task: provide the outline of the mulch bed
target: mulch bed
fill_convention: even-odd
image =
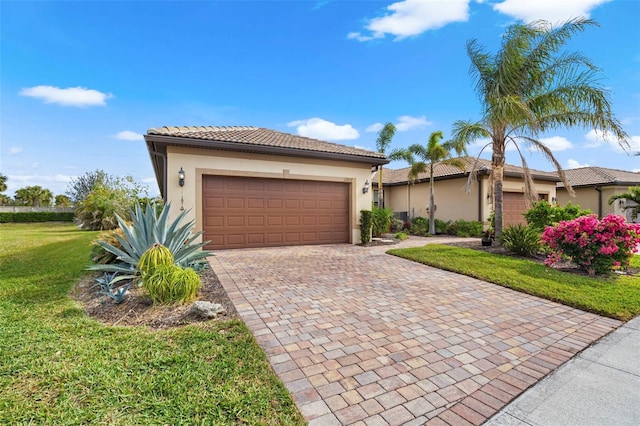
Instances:
[[[106,296],[98,293],[98,289],[95,285],[95,277],[100,275],[88,275],[82,278],[71,292],[71,297],[83,304],[87,314],[103,324],[114,326],[144,326],[153,329],[162,329],[209,321],[229,320],[239,318],[235,307],[215,274],[210,268],[201,273],[202,286],[196,299],[221,304],[226,310],[226,314],[220,314],[215,320],[206,320],[194,316],[189,313],[191,305],[155,305],[142,289],[133,287],[128,293],[125,301],[120,304],[116,304]]]

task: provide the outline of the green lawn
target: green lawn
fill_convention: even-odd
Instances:
[[[106,327],[87,317],[79,304],[69,299],[67,295],[87,266],[91,240],[97,235],[93,232],[81,231],[69,224],[1,224],[0,229],[0,424],[88,424],[92,423],[121,425],[142,424],[217,424],[301,425],[305,424],[287,391],[271,370],[264,354],[244,325],[237,321],[212,323],[206,326],[189,326],[168,331],[152,331],[142,328]]]
[[[626,321],[640,314],[640,277],[618,276],[593,278],[576,274],[561,272],[529,260],[487,253],[471,249],[435,244],[422,247],[388,250],[389,254],[401,257],[442,269],[456,272],[571,306],[610,317]],[[640,256],[635,256],[632,265],[640,268]]]

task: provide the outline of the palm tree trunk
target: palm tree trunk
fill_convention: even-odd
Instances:
[[[495,232],[496,239],[502,235],[503,225],[503,189],[504,167],[505,160],[504,155],[495,155],[494,153],[492,160],[492,170],[494,181],[494,192]]]
[[[430,171],[430,197],[429,220],[429,231],[431,235],[436,235],[435,226],[435,208],[434,185],[434,180],[433,182],[434,177],[433,164],[431,164]]]

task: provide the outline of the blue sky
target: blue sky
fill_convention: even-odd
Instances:
[[[614,112],[624,125],[635,151],[640,151],[640,1],[634,0],[439,0],[407,0],[403,1],[193,1],[83,1],[0,1],[0,172],[9,177],[7,194],[28,185],[40,185],[62,195],[70,179],[99,168],[115,176],[130,175],[149,186],[150,196],[159,193],[142,136],[148,128],[170,125],[253,125],[375,150],[376,130],[389,120],[399,127],[391,148],[426,142],[431,131],[442,130],[448,138],[455,119],[479,120],[481,107],[473,90],[465,44],[474,38],[495,53],[504,29],[513,22],[543,19],[558,22],[576,16],[589,16],[601,24],[573,38],[568,47],[583,52],[602,68],[602,85],[610,90]],[[588,165],[640,171],[640,158],[623,153],[615,144],[602,143],[590,129],[561,130],[543,136],[563,166],[569,168]],[[530,167],[545,170],[553,169],[538,152],[524,152]],[[508,163],[520,164],[516,151],[507,155]],[[477,155],[479,145],[470,149]]]

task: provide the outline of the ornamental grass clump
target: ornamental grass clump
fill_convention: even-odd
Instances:
[[[138,264],[138,269],[143,280],[149,275],[151,275],[159,265],[170,265],[174,263],[174,256],[168,248],[159,243],[155,243],[141,255]]]
[[[545,263],[550,266],[560,261],[563,256],[569,257],[577,266],[591,275],[608,273],[618,268],[628,266],[631,256],[635,253],[640,242],[640,224],[626,223],[624,217],[610,214],[601,220],[595,215],[582,216],[569,221],[563,221],[552,227],[547,227],[542,236],[542,241],[552,250]]]
[[[184,268],[174,264],[160,264],[143,280],[143,285],[154,303],[166,304],[175,303],[189,303],[195,301],[197,292],[201,286],[200,276],[192,268]]]

